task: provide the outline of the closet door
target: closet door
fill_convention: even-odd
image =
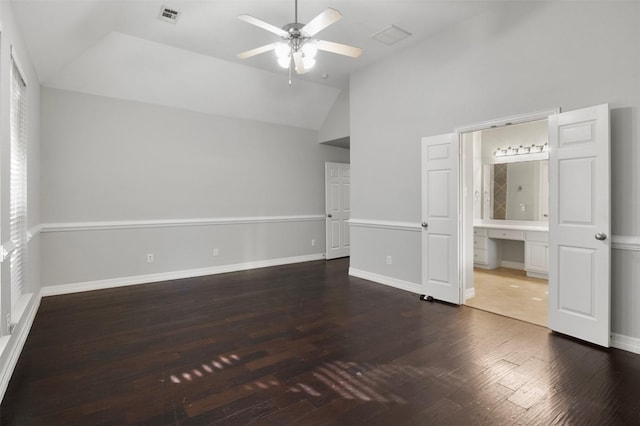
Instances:
[[[458,134],[447,134],[422,138],[422,281],[425,294],[439,300],[457,304],[461,304],[459,236],[459,208],[458,181],[459,177]]]
[[[350,218],[350,164],[344,163],[335,163],[327,162],[325,165],[325,195],[326,217],[325,221],[326,235],[326,260],[350,256],[350,231],[348,221]]]
[[[549,269],[549,326],[552,330],[603,346],[609,347],[610,323],[610,148],[609,109],[607,104],[554,115],[549,117],[550,157],[550,209],[549,228],[550,234]]]

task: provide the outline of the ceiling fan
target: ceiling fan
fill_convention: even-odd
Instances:
[[[306,25],[298,22],[298,1],[295,0],[295,11],[294,22],[287,24],[280,28],[247,14],[239,15],[238,19],[266,30],[281,37],[284,42],[275,42],[237,54],[240,59],[245,59],[263,53],[274,50],[277,56],[279,65],[284,68],[288,68],[291,76],[291,70],[295,68],[296,74],[303,74],[309,71],[315,64],[315,56],[318,50],[334,53],[355,58],[361,55],[361,49],[353,46],[322,40],[311,39],[314,35],[341,19],[343,15],[338,10],[329,7],[314,18]]]

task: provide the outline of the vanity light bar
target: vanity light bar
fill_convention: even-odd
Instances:
[[[530,146],[521,146],[517,148],[508,147],[507,149],[498,148],[493,155],[496,157],[500,157],[518,155],[535,154],[545,152],[549,152],[548,143],[541,145],[537,145],[533,144]]]

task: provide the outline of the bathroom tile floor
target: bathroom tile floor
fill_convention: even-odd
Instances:
[[[493,270],[474,269],[474,278],[475,296],[464,303],[468,306],[547,327],[548,321],[548,281],[534,278],[527,277],[525,271],[501,267]]]

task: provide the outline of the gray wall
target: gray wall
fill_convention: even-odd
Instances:
[[[317,144],[317,132],[302,129],[223,117],[133,102],[44,88],[42,92],[43,282],[47,286],[138,276],[324,253],[324,161],[348,162],[349,150]],[[146,253],[154,253],[154,263],[146,263]],[[182,222],[202,218],[198,226]],[[219,223],[219,219],[232,220],[233,224]],[[213,256],[213,248],[219,248],[219,256]]]
[[[558,107],[569,110],[605,103],[612,107],[612,230],[615,235],[629,238],[637,242],[640,234],[640,157],[638,130],[640,118],[640,56],[637,49],[640,36],[640,2],[519,2],[498,6],[488,13],[470,20],[351,76],[350,88],[352,198],[352,218],[383,222],[409,222],[418,224],[421,218],[420,167],[420,137],[452,132],[456,128],[489,120]],[[419,232],[390,231],[388,224],[384,228],[362,227],[352,233],[352,268],[419,285],[421,277]],[[613,250],[613,332],[640,339],[640,278],[638,274],[639,251]],[[386,265],[383,255],[394,253],[394,265]]]

